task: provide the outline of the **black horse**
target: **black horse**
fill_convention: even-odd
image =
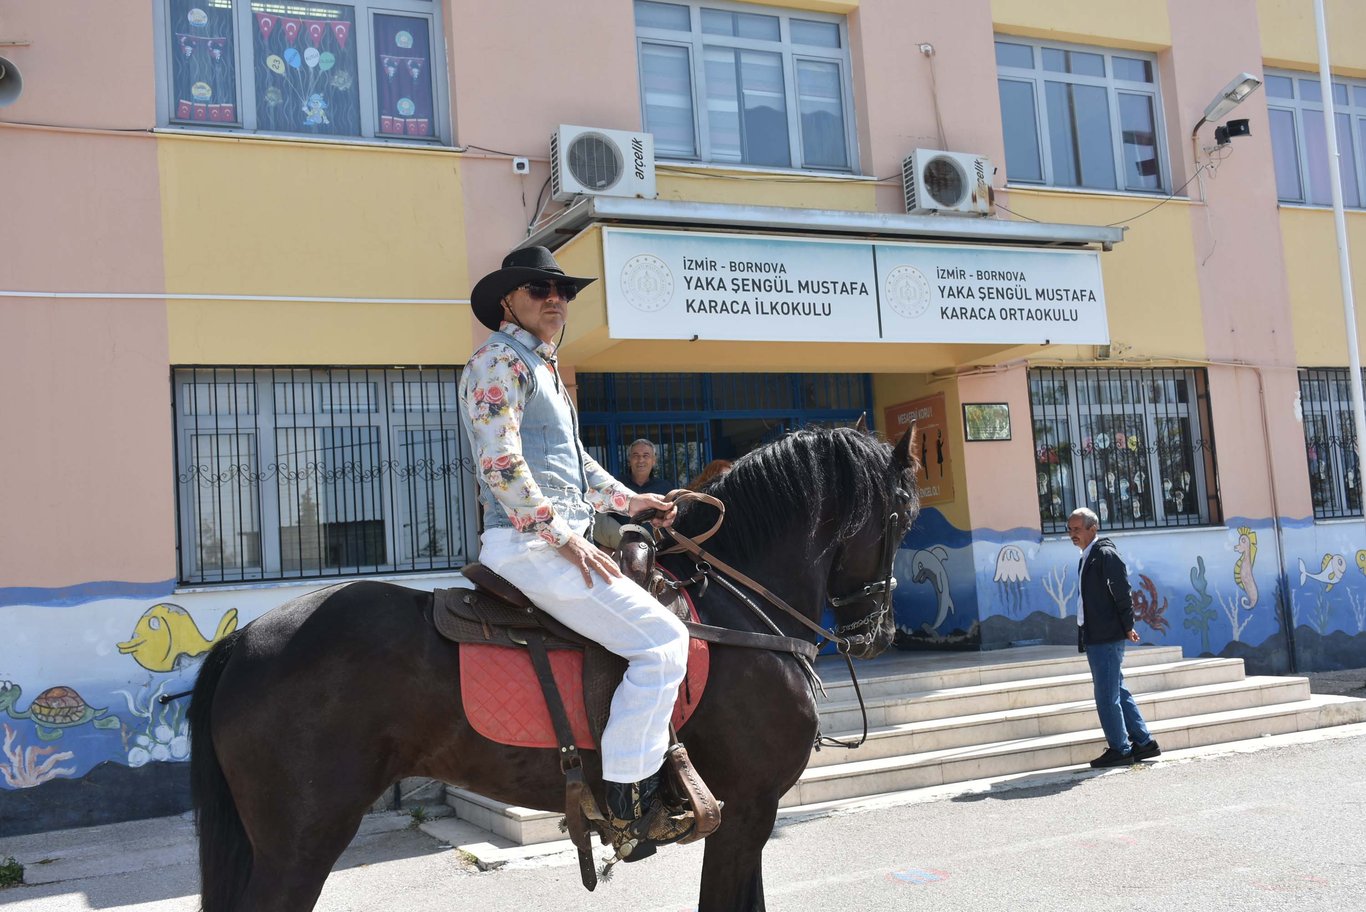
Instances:
[[[564,783],[555,750],[514,748],[487,741],[470,727],[461,710],[457,648],[433,630],[432,594],[382,582],[351,582],[317,591],[278,607],[215,645],[203,665],[190,704],[192,789],[199,828],[203,912],[304,912],[313,908],[325,880],[373,802],[400,776],[431,777],[518,805],[551,810],[564,808]],[[861,588],[890,574],[888,538],[899,544],[918,508],[907,434],[896,447],[855,429],[801,430],[742,458],[708,490],[727,505],[727,522],[705,547],[816,621],[832,597],[838,621],[862,632],[851,654],[869,658],[885,649],[894,635],[889,592]],[[764,909],[761,859],[781,798],[805,769],[817,730],[817,707],[802,669],[791,654],[713,644],[708,687],[681,735],[697,770],[725,806],[722,827],[706,840],[698,912]],[[711,586],[696,604],[703,623],[767,633],[751,611],[720,586]],[[711,508],[689,503],[680,510],[677,527],[686,534],[711,524]],[[813,640],[810,630],[760,601],[785,635]],[[677,554],[660,560],[682,578],[694,574],[694,561]],[[596,753],[587,752],[584,763],[591,782],[599,777]]]

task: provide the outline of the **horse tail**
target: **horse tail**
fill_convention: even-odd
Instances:
[[[232,912],[245,889],[252,868],[252,849],[214,746],[211,728],[214,697],[222,675],[232,656],[233,648],[243,632],[238,630],[221,640],[211,649],[202,665],[194,687],[188,714],[191,738],[191,791],[199,843],[202,912]]]

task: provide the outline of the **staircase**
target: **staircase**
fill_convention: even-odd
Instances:
[[[1087,661],[1073,646],[1033,646],[986,653],[912,653],[891,651],[878,659],[855,663],[868,714],[869,740],[857,750],[827,749],[813,752],[807,771],[781,801],[785,809],[1018,773],[1033,772],[1086,764],[1106,747],[1095,712]],[[1366,721],[1366,700],[1311,694],[1305,677],[1245,676],[1242,659],[1183,659],[1180,647],[1131,647],[1125,655],[1125,678],[1153,734],[1165,752],[1357,722]],[[452,787],[446,796],[457,815],[519,845],[564,840],[559,822],[563,815],[510,806]],[[856,738],[861,730],[860,709],[842,659],[822,658],[817,665],[829,697],[821,703],[822,732],[844,739]]]

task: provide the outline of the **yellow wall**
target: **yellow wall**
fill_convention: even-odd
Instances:
[[[1344,330],[1343,300],[1333,215],[1328,210],[1286,206],[1279,212],[1292,305],[1296,363],[1301,366],[1347,366],[1348,358]],[[1347,211],[1348,234],[1353,270],[1354,295],[1357,305],[1357,331],[1359,339],[1366,336],[1366,323],[1361,316],[1366,296],[1362,284],[1366,279],[1366,211]]]
[[[878,374],[873,377],[876,424],[883,434],[890,432],[884,425],[885,408],[912,400],[943,393],[945,397],[945,415],[947,447],[953,458],[949,461],[953,478],[954,500],[934,505],[956,528],[971,529],[967,479],[964,455],[960,397],[957,383],[951,379],[936,379],[927,374]]]
[[[357,298],[463,299],[469,291],[459,158],[446,151],[166,135],[158,140],[171,363],[180,364],[446,364],[463,362],[472,348],[469,309],[466,305],[202,301],[174,300],[174,293]]]
[[[1264,65],[1318,71],[1318,57],[1313,0],[1258,0],[1257,5],[1263,53]],[[1366,41],[1366,5],[1359,0],[1324,0],[1330,61],[1334,73],[1362,77],[1366,76]]]
[[[1193,235],[1188,201],[1173,199],[1129,224],[1122,242],[1101,256],[1111,342],[1116,354],[1144,354],[1156,357],[1204,358],[1206,350],[1202,325],[1198,317],[1200,304],[1196,252],[1200,247]],[[1129,220],[1162,201],[1160,197],[1108,196],[1016,188],[1009,191],[1005,204],[1016,212],[1041,221],[1078,224],[1104,225]],[[1076,349],[1056,347],[1042,351],[1041,357],[1077,357]]]
[[[1109,45],[1153,51],[1164,50],[1172,44],[1167,0],[1131,0],[1125,3],[1084,0],[992,0],[991,6],[993,22],[998,31],[1058,41],[1072,41],[1094,45]]]
[[[807,175],[691,167],[662,163],[657,166],[657,188],[661,199],[693,202],[796,207],[812,209],[835,209],[849,211],[876,211],[875,196],[877,185],[874,181],[835,177],[824,178]]]

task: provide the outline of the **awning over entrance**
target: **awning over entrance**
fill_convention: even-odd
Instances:
[[[1123,239],[1122,229],[1024,222],[594,197],[580,201],[527,241],[555,247],[562,266],[577,274],[603,276],[576,301],[562,351],[565,362],[588,371],[781,371],[922,372],[959,365],[1015,360],[1056,344],[1105,345],[1109,340],[1099,253]]]

